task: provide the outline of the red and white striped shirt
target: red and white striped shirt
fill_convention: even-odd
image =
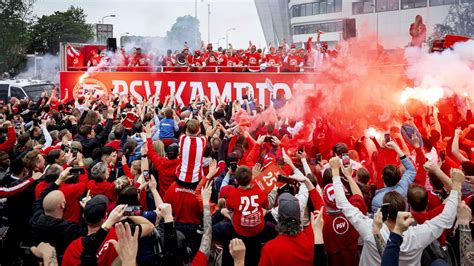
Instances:
[[[192,183],[199,182],[203,174],[202,165],[203,157],[206,145],[206,138],[202,136],[198,137],[182,135],[179,142],[181,162],[177,169],[177,175],[179,180],[188,183]]]

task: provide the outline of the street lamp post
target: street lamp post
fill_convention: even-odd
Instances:
[[[227,29],[226,32],[226,50],[228,47],[228,32],[231,31],[236,30],[236,28],[229,28],[231,29]]]
[[[110,17],[116,17],[116,15],[114,14],[110,15],[109,15],[102,17],[101,22],[101,24],[104,24],[104,19]]]
[[[220,37],[222,38],[219,38],[217,42],[217,46],[220,47],[220,41],[225,39],[225,37]],[[225,47],[225,49],[226,49],[226,48]]]
[[[210,16],[211,14],[210,5],[208,2],[208,44],[210,41]]]

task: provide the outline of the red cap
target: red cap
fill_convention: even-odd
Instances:
[[[291,46],[291,49],[296,48],[296,45],[295,44],[291,44],[290,48]]]

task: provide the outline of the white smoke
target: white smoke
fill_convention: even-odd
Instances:
[[[474,97],[474,40],[467,41],[469,42],[456,43],[452,50],[448,49],[440,53],[423,53],[419,48],[410,48],[406,49],[405,55],[409,65],[406,72],[408,77],[415,81],[415,86],[426,88],[437,87],[442,87],[446,95],[449,96],[455,93],[459,95],[468,94]]]
[[[58,55],[44,54],[46,55],[37,55],[36,60],[36,68],[35,65],[35,57],[28,57],[27,64],[25,68],[26,70],[17,75],[16,78],[21,79],[36,79],[49,81],[55,83],[59,83],[60,60]]]

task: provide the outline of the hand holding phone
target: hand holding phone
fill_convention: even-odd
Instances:
[[[124,211],[123,216],[141,216],[141,207],[137,205],[130,205],[132,206],[127,206]]]
[[[381,205],[382,219],[384,221],[386,221],[388,219],[389,209],[390,204],[388,203],[384,203]]]
[[[150,177],[149,172],[148,170],[144,170],[143,173],[143,175],[145,182],[149,182],[150,181]]]
[[[347,167],[351,164],[349,155],[347,154],[349,153],[345,153],[343,154],[342,155],[342,163],[343,167]]]

